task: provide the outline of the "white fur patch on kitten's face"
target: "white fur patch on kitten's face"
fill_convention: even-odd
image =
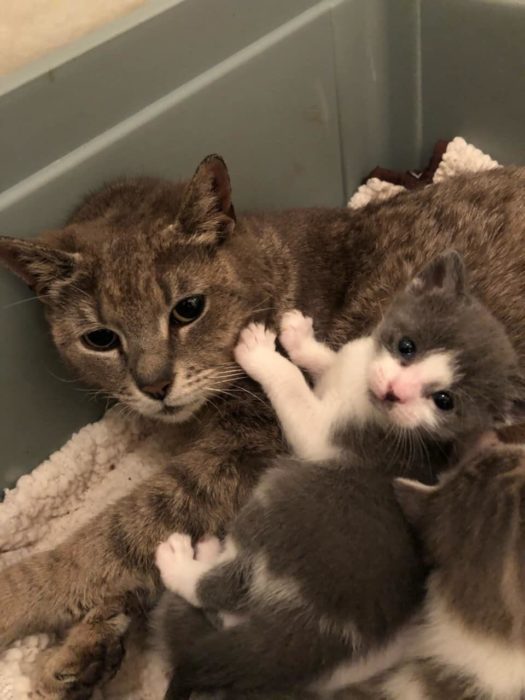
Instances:
[[[436,351],[408,364],[399,357],[395,357],[386,348],[381,348],[371,362],[369,370],[369,389],[375,403],[388,417],[394,424],[400,427],[412,429],[420,427],[433,428],[437,426],[441,414],[453,408],[453,401],[449,390],[454,381],[454,360],[452,352]]]

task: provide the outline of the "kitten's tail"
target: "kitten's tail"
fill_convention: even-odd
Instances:
[[[340,639],[334,647],[335,640],[320,637],[318,629],[309,634],[303,625],[300,629],[284,624],[272,629],[269,625],[253,624],[249,621],[232,628],[216,631],[194,642],[181,659],[164,700],[177,700],[188,697],[191,691],[211,691],[223,689],[245,692],[259,690],[279,689],[300,685],[323,672],[323,662],[332,662],[351,654],[351,649],[344,650]]]

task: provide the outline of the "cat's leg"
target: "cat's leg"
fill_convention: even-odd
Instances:
[[[249,494],[257,480],[263,464],[257,462],[252,469],[241,461],[238,449],[233,448],[231,430],[223,433],[215,428],[199,441],[199,447],[178,456],[175,464],[141,484],[137,489],[111,506],[53,551],[37,554],[0,572],[0,651],[22,636],[45,631],[63,631],[83,619],[92,610],[105,607],[109,600],[124,613],[133,608],[133,601],[137,601],[137,607],[145,610],[153,605],[160,592],[160,579],[154,564],[155,552],[159,542],[174,531],[191,532],[194,537],[202,537],[206,532],[219,533],[230,523],[240,504]],[[73,638],[66,638],[59,658],[67,660],[65,673],[55,667],[56,677],[64,686],[63,698],[76,698],[68,669],[83,665],[87,667],[100,657],[99,642],[94,634],[91,645],[77,645]],[[268,444],[275,440],[275,435],[268,433]],[[77,666],[70,655],[77,656]]]
[[[326,345],[316,340],[314,333],[312,318],[304,316],[299,310],[292,310],[283,315],[281,323],[279,339],[293,363],[304,369],[316,379],[323,375],[333,364],[337,354]]]
[[[330,431],[336,406],[328,401],[324,402],[312,392],[298,367],[278,353],[275,348],[275,334],[260,324],[251,324],[241,332],[239,342],[234,351],[235,357],[240,366],[254,379],[260,383],[269,398],[283,428],[286,439],[297,456],[306,459],[322,459],[331,456]]]
[[[110,604],[90,611],[83,620],[70,629],[63,644],[57,648],[53,648],[43,653],[37,661],[35,685],[35,696],[44,700],[86,700],[91,697],[94,686],[109,680],[118,670],[124,655],[124,639],[131,619],[122,612],[122,605],[117,601],[114,606]]]

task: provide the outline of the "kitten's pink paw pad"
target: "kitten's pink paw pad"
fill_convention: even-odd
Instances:
[[[234,351],[234,355],[236,360],[246,371],[250,371],[257,366],[257,360],[261,355],[276,352],[275,347],[276,334],[262,325],[257,323],[252,323],[241,332],[239,341]]]
[[[195,559],[200,562],[211,563],[215,562],[221,553],[222,551],[222,546],[220,540],[216,537],[209,536],[204,538],[197,543],[195,550]]]
[[[159,545],[156,552],[156,564],[164,580],[165,576],[170,576],[175,570],[183,564],[193,560],[194,556],[194,551],[191,542],[191,538],[187,535],[176,533],[170,536],[166,541]]]
[[[304,342],[314,339],[313,324],[312,318],[305,316],[298,310],[292,310],[284,314],[281,321],[281,331],[279,337],[281,343],[289,354],[300,349]]]

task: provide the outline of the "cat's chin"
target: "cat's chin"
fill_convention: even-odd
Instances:
[[[178,406],[165,406],[157,413],[153,417],[156,419],[166,423],[181,423],[187,421],[192,418],[197,411],[205,404],[205,398],[199,398],[187,404]]]
[[[121,402],[133,411],[133,412],[151,420],[157,420],[166,423],[182,423],[191,419],[195,414],[207,401],[203,396],[183,404],[171,406],[161,405],[153,406],[151,402],[147,403],[132,401],[123,401]]]

